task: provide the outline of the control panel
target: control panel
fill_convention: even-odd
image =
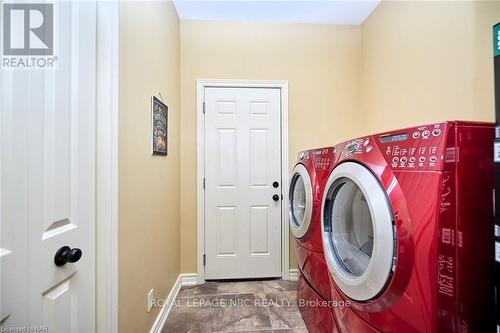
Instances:
[[[334,159],[333,148],[331,147],[322,148],[305,151],[299,153],[299,160],[310,159],[315,169],[329,169]]]
[[[435,124],[401,130],[397,132],[381,134],[372,139],[379,140],[378,144],[382,153],[390,166],[394,169],[411,170],[411,169],[422,170],[433,170],[441,168],[444,160],[452,158],[454,159],[454,155],[445,151],[446,135],[447,130],[446,123]]]

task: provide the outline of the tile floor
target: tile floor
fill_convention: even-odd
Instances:
[[[202,285],[183,287],[180,291],[167,319],[162,333],[207,332],[226,332],[307,333],[307,329],[299,311],[296,300],[296,282],[277,280],[265,280],[267,281],[227,282],[208,282]]]

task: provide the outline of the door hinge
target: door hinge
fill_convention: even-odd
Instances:
[[[203,188],[205,191],[206,185],[205,178],[203,178]]]
[[[206,263],[206,256],[207,255],[203,254],[203,264],[205,267]]]
[[[202,111],[204,115],[206,112],[206,104],[204,101],[202,105]]]

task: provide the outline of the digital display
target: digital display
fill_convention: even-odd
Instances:
[[[402,133],[404,134],[390,135],[386,136],[382,136],[380,137],[380,141],[383,143],[390,143],[395,142],[404,141],[408,138],[408,134],[406,133]]]

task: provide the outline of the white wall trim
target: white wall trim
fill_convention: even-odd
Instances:
[[[289,279],[289,234],[288,211],[287,205],[288,201],[289,158],[288,154],[289,150],[288,139],[288,81],[278,80],[267,80],[263,81],[251,80],[197,80],[197,185],[197,283],[201,284],[205,282],[205,270],[203,264],[203,256],[205,245],[204,216],[204,194],[202,182],[204,175],[204,132],[203,111],[204,91],[205,87],[237,87],[260,88],[279,88],[281,92],[281,122],[282,134],[281,159],[282,163],[281,167],[282,189],[283,193],[282,210],[282,247],[281,251],[282,261],[282,277],[285,281]]]
[[[156,319],[149,333],[157,333],[161,332],[164,325],[170,312],[176,298],[181,288],[181,287],[188,286],[196,285],[197,279],[196,273],[181,273],[177,278],[168,295],[166,299],[165,306],[161,310]]]
[[[118,172],[118,31],[118,2],[98,0],[96,4],[97,8],[97,60],[96,115],[97,128],[96,133],[96,152],[97,156],[96,169],[96,307],[96,332],[118,333]]]
[[[290,269],[289,272],[289,280],[292,281],[298,281],[299,274],[298,269]]]
[[[197,284],[197,274],[195,273],[184,273],[180,274],[181,278],[182,286],[192,286]]]
[[[149,333],[160,333],[165,323],[169,313],[178,294],[182,286],[182,273],[177,278],[168,295],[164,304],[166,305],[162,307]]]

